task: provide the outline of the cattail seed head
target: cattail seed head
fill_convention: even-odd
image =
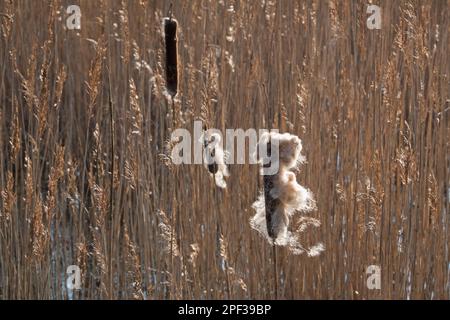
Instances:
[[[166,76],[166,85],[168,93],[173,97],[175,97],[177,93],[178,89],[178,59],[177,36],[177,21],[172,18],[164,18],[163,23],[164,30],[165,50]]]
[[[305,252],[310,256],[318,255],[324,249],[320,243],[312,248],[304,248],[301,243],[298,234],[305,230],[297,230],[297,233],[288,231],[291,216],[297,211],[305,212],[315,209],[315,204],[311,192],[297,183],[295,175],[291,170],[295,169],[298,165],[304,162],[304,158],[301,154],[302,148],[301,140],[297,136],[286,133],[282,134],[271,132],[262,135],[258,145],[260,151],[262,146],[267,152],[264,159],[260,159],[260,163],[264,169],[270,167],[276,162],[278,165],[278,170],[275,174],[269,175],[264,175],[264,191],[255,202],[252,207],[255,209],[256,213],[250,220],[250,226],[262,235],[272,244],[286,246],[295,254],[300,254]]]

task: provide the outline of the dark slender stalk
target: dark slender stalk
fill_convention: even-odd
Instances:
[[[110,157],[111,161],[110,187],[110,195],[109,216],[111,220],[111,223],[113,223],[114,201],[114,181],[115,159],[115,146],[114,139],[115,135],[114,120],[114,106],[112,98],[112,93],[110,71],[108,66],[109,95],[109,102],[110,124],[110,137],[111,153]],[[110,235],[111,239],[110,244],[110,258],[109,260],[110,264],[109,268],[110,276],[110,298],[112,298],[112,286],[113,288],[112,279],[112,258],[113,238],[114,232],[111,231]]]

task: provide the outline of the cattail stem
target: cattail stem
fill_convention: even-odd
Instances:
[[[172,228],[170,235],[170,248],[171,268],[172,278],[171,280],[170,293],[169,295],[171,299],[175,299],[176,285],[174,281],[173,282],[174,268],[174,256],[173,252],[174,236],[175,220],[173,211],[172,211],[170,219],[170,223]]]
[[[272,217],[278,205],[280,206],[280,199],[275,199],[271,196],[270,192],[274,186],[275,175],[264,175],[263,179],[264,183],[264,192],[266,220],[267,233],[272,240],[273,250],[273,264],[275,299],[277,299],[278,293],[278,281],[277,272],[276,249],[276,244],[275,246],[276,236],[273,227]],[[270,158],[271,155],[271,145],[270,141],[267,145],[267,153]],[[269,168],[271,165],[270,161],[269,163],[263,165],[264,168]]]
[[[166,87],[168,92],[171,96],[172,112],[172,125],[176,125],[175,101],[174,100],[178,90],[178,59],[177,36],[177,21],[172,18],[172,4],[170,4],[168,18],[164,18],[165,51],[166,73]],[[172,230],[171,235],[171,246],[170,250],[172,275],[174,274],[174,267],[173,246],[175,234],[176,232],[176,239],[179,244],[180,238],[180,228],[181,228],[178,210],[176,209],[175,202],[172,209],[177,211],[176,212],[172,212],[171,217]],[[177,287],[177,279],[173,281],[172,299],[175,298]],[[177,169],[174,173],[177,181],[178,179],[178,172]]]
[[[176,123],[175,104],[174,97],[176,96],[178,89],[178,59],[177,36],[177,21],[172,18],[172,10],[173,6],[171,2],[168,13],[168,17],[164,18],[163,22],[165,42],[165,52],[166,74],[166,88],[171,97],[172,109],[172,126]],[[177,230],[172,229],[170,251],[172,276],[174,273],[173,245],[174,239],[174,234],[176,231],[176,238],[179,243],[180,239],[180,228],[181,228],[178,211],[173,205],[173,210],[177,210],[171,214],[171,226]],[[176,293],[177,283],[172,278],[173,285],[171,290],[172,298],[174,298],[173,294]],[[177,170],[175,173],[177,179]]]
[[[114,180],[115,160],[115,156],[114,139],[115,135],[114,124],[114,106],[112,98],[111,77],[109,67],[108,69],[109,93],[109,101],[110,123],[110,135],[111,153],[110,157],[111,161],[110,189],[110,197],[109,214],[111,221],[113,221],[114,201]],[[113,246],[111,245],[110,252],[110,261],[109,267],[110,277],[109,281],[110,299],[112,296],[113,281],[112,272],[112,251]],[[111,244],[113,239],[113,232],[111,232]]]
[[[273,259],[274,263],[273,264],[274,282],[274,297],[276,301],[278,298],[278,284],[277,267],[277,263],[276,246],[274,242],[273,244]]]
[[[265,200],[266,220],[267,232],[269,236],[272,240],[273,251],[273,270],[274,276],[273,274],[274,284],[274,291],[275,299],[277,299],[278,289],[277,265],[276,252],[276,246],[275,242],[276,240],[276,236],[273,227],[272,217],[275,211],[276,207],[280,205],[279,199],[275,199],[270,195],[270,191],[273,187],[273,183],[274,177],[273,175],[264,175],[264,192]]]

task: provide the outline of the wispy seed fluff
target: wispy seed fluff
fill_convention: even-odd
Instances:
[[[297,229],[295,232],[288,231],[290,219],[296,212],[306,212],[314,210],[316,207],[313,195],[309,190],[299,184],[296,180],[296,176],[292,171],[306,160],[301,153],[302,149],[302,145],[301,141],[297,136],[287,133],[282,134],[273,132],[262,134],[257,146],[260,153],[260,165],[267,164],[266,165],[278,163],[278,171],[274,175],[264,175],[264,186],[265,190],[259,196],[252,206],[257,213],[250,219],[250,226],[257,231],[267,239],[269,243],[282,246],[286,246],[295,254],[301,254],[306,252],[310,256],[316,256],[325,249],[321,243],[306,248],[300,243],[299,234],[305,231],[306,227]],[[321,224],[318,220],[314,219],[313,223],[305,224],[317,227]],[[262,146],[266,150],[271,150],[265,155],[261,155]],[[278,145],[278,148],[272,147]]]

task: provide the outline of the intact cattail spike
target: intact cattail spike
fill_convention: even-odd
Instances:
[[[165,48],[166,85],[168,93],[173,97],[175,97],[178,91],[178,57],[177,34],[177,26],[178,24],[176,20],[172,18],[172,10],[170,7],[169,12],[169,17],[164,18],[163,21]]]

